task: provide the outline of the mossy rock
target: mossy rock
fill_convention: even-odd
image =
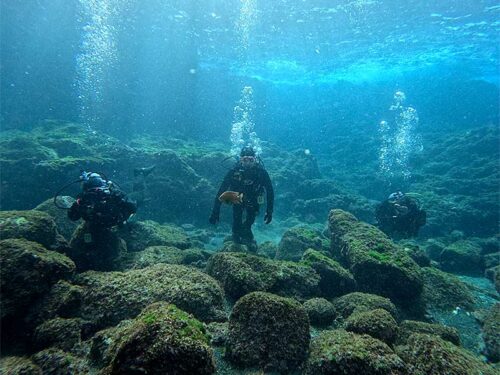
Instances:
[[[496,303],[491,309],[486,316],[484,321],[483,328],[482,328],[485,345],[484,353],[490,362],[500,362],[500,303]]]
[[[57,231],[54,219],[47,213],[35,210],[28,210],[26,211],[0,211],[0,239],[17,238],[22,238],[31,241],[37,242],[48,248],[56,244]]]
[[[467,286],[456,277],[452,275],[431,267],[422,267],[422,273],[424,280],[424,287],[423,298],[428,308],[439,310],[454,310],[457,306],[468,310],[473,309],[475,302],[473,295]]]
[[[139,222],[133,222],[129,223],[119,231],[119,236],[125,240],[129,251],[140,251],[152,246],[172,246],[181,249],[186,249],[191,247],[191,243],[185,232],[180,228],[169,225],[162,225],[156,222],[149,220]]]
[[[354,276],[358,287],[362,291],[382,295],[404,306],[413,306],[418,303],[422,291],[423,283],[420,273],[420,267],[409,257],[407,253],[394,244],[384,233],[374,226],[358,221],[353,215],[338,209],[330,210],[329,221],[329,227],[331,234],[332,253],[339,259],[347,265]]]
[[[310,267],[291,262],[275,261],[269,259],[248,254],[223,252],[213,255],[209,260],[207,266],[207,272],[221,283],[228,296],[236,299],[252,291],[266,291],[285,296],[292,296],[299,299],[305,299],[318,294],[319,275]]]
[[[269,293],[253,292],[239,299],[232,310],[229,322],[229,334],[226,346],[226,356],[234,363],[240,366],[247,367],[257,366],[265,371],[272,371],[285,372],[294,370],[306,359],[309,342],[309,320],[306,312],[300,304],[292,299],[280,297]]]
[[[319,287],[322,295],[327,298],[334,298],[354,291],[356,287],[356,283],[353,276],[349,271],[342,267],[339,263],[322,253],[312,249],[308,249],[304,254],[302,259],[302,263],[311,267],[320,275],[320,280]]]
[[[347,319],[352,314],[355,312],[364,312],[376,309],[383,309],[390,313],[393,318],[398,319],[398,311],[394,304],[387,298],[381,296],[359,292],[355,292],[335,299],[333,303],[336,313],[336,317],[341,320]]]
[[[1,310],[2,317],[19,315],[19,319],[26,313],[25,309],[31,306],[36,299],[48,291],[53,284],[72,275],[75,269],[75,264],[67,257],[62,254],[48,250],[38,243],[22,239],[8,239],[0,241],[0,250]]]
[[[484,271],[484,264],[481,252],[481,247],[477,244],[471,241],[464,240],[460,240],[444,248],[440,255],[439,262],[440,262],[440,266],[444,271],[462,274],[467,274],[478,275]]]
[[[307,313],[308,314],[311,325],[318,326],[326,326],[332,323],[335,317],[335,310],[332,303],[327,300],[323,298],[313,298],[304,302],[303,306]]]
[[[258,246],[258,254],[261,255],[265,256],[271,259],[274,259],[278,250],[278,247],[274,242],[270,241],[265,241]]]
[[[357,311],[350,315],[345,324],[345,329],[348,331],[360,334],[367,334],[384,342],[389,345],[392,345],[396,339],[398,332],[398,325],[394,318],[384,309],[374,309],[376,310],[364,311]]]
[[[24,357],[8,356],[10,357],[4,357],[0,359],[0,373],[7,375],[43,375],[42,369],[35,364],[29,359]]]
[[[152,374],[215,374],[215,365],[212,350],[209,345],[209,339],[206,333],[204,325],[189,314],[179,309],[175,305],[159,302],[146,307],[134,321],[118,349],[111,363],[111,374],[116,375],[136,373],[138,367],[143,373]]]
[[[104,272],[89,271],[79,275],[75,278],[75,283],[83,288],[82,304],[79,314],[81,318],[90,322],[95,330],[114,325],[125,319],[134,318],[145,306],[158,301],[167,301],[191,313],[199,319],[205,321],[224,320],[225,316],[223,304],[223,292],[216,280],[205,274],[193,268],[179,265],[158,264],[147,268],[122,272]]]
[[[228,322],[212,322],[207,325],[207,329],[209,333],[211,340],[211,346],[222,346],[226,343],[228,335],[228,331],[229,327]]]
[[[493,368],[485,364],[478,358],[474,356],[469,352],[437,336],[415,333],[408,338],[406,345],[396,347],[396,350],[400,357],[404,359],[408,366],[409,370],[412,375],[422,375],[426,374],[441,375],[492,375],[496,373]]]
[[[72,319],[56,318],[51,320],[46,321],[36,328],[34,335],[34,339],[35,347],[40,350],[52,347],[65,351],[69,351],[77,344],[81,341],[82,322],[78,319]]]
[[[129,269],[137,269],[146,267],[161,263],[172,264],[194,264],[196,265],[205,263],[208,257],[208,253],[199,249],[190,249],[182,250],[178,248],[169,246],[151,246],[142,251],[126,253],[121,260],[119,268],[124,270]]]
[[[488,279],[492,281],[495,286],[497,293],[500,293],[500,265],[497,266],[492,268],[487,269],[485,273],[485,275]]]
[[[299,226],[287,230],[284,234],[278,246],[275,258],[281,260],[300,261],[305,251],[310,248],[317,250],[322,250],[322,243],[321,233],[311,228],[304,226]]]
[[[336,330],[332,331],[325,331],[311,341],[310,353],[304,373],[305,375],[332,374],[357,375],[362,374],[385,375],[407,374],[406,366],[402,359],[396,354],[392,350],[388,345],[367,335],[360,335],[342,330]]]
[[[55,206],[53,199],[52,198],[45,201],[34,208],[34,210],[44,212],[48,214],[53,218],[57,228],[58,233],[60,233],[65,239],[70,240],[74,231],[78,226],[82,220],[76,221],[72,221],[68,218],[67,214],[67,210],[61,209]],[[70,207],[74,203],[75,199],[69,196],[59,196],[57,200],[58,204],[63,207]]]
[[[118,350],[124,341],[133,331],[134,327],[133,320],[123,320],[118,325],[99,331],[92,336],[90,346],[89,358],[92,364],[100,368],[108,366],[115,356]]]
[[[90,370],[86,363],[83,359],[58,349],[50,348],[37,353],[31,357],[32,361],[42,369],[43,374],[64,375],[86,375],[90,373]]]
[[[418,333],[434,335],[439,337],[444,340],[452,343],[460,347],[460,337],[456,328],[446,326],[439,324],[435,324],[418,321],[406,320],[400,324],[399,328],[399,332],[397,340],[397,345],[404,345],[407,341],[410,336],[414,333]]]

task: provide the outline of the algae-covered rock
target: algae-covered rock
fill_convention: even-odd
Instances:
[[[113,359],[123,342],[133,331],[134,327],[133,320],[123,320],[118,325],[99,331],[92,337],[90,347],[89,357],[93,365],[101,368],[109,365]]]
[[[322,250],[323,240],[322,242],[321,234],[313,229],[305,226],[299,226],[290,229],[285,232],[278,246],[278,249],[276,253],[276,259],[295,261],[299,261],[306,250],[310,248],[317,250]]]
[[[307,314],[303,307],[296,301],[267,293],[259,292],[253,292],[241,298],[235,305],[232,311],[229,322],[229,334],[226,349],[226,355],[235,364],[246,367],[258,366],[266,371],[276,370],[282,372],[290,371],[298,367],[306,359],[309,342],[309,322]]]
[[[223,292],[215,279],[193,268],[177,265],[159,264],[151,267],[123,272],[104,272],[89,271],[77,276],[74,282],[83,288],[82,302],[80,312],[80,317],[93,323],[94,328],[98,329],[117,324],[121,320],[133,318],[146,306],[156,301],[167,301],[192,314],[201,320],[210,321],[224,319],[223,304]]]
[[[401,358],[406,362],[412,375],[425,375],[429,374],[438,375],[492,375],[496,373],[493,369],[474,356],[469,352],[437,336],[415,333],[408,338],[406,345],[397,347],[396,351]]]
[[[265,256],[271,259],[274,259],[278,250],[278,247],[274,242],[270,241],[265,241],[258,246],[258,254],[261,255]]]
[[[500,362],[500,303],[496,303],[491,309],[486,316],[484,320],[483,329],[482,327],[485,346],[484,353],[490,362]]]
[[[421,269],[424,280],[424,287],[423,298],[429,309],[446,310],[454,309],[458,307],[464,308],[469,310],[473,308],[475,302],[472,294],[468,287],[456,277],[452,275],[431,267],[426,267]]]
[[[204,325],[190,315],[173,305],[162,302],[158,302],[146,307],[137,318],[133,321],[130,329],[126,334],[111,363],[111,374],[116,375],[137,373],[140,368],[141,373],[164,375],[169,374],[215,374],[215,364]]]
[[[327,300],[323,298],[313,298],[304,302],[303,306],[307,313],[308,314],[311,325],[318,326],[323,326],[328,325],[332,323],[335,317],[335,310],[333,304]]]
[[[437,336],[446,341],[448,341],[460,347],[460,337],[456,328],[446,326],[439,324],[435,324],[418,321],[406,320],[400,324],[399,328],[399,332],[397,340],[398,345],[405,345],[408,339],[413,333],[417,333],[428,334]]]
[[[40,211],[44,212],[48,214],[53,218],[57,228],[58,233],[64,236],[64,238],[68,240],[71,239],[73,233],[81,221],[72,221],[68,218],[67,214],[67,210],[56,207],[52,198],[45,201],[34,208],[34,210]],[[75,199],[69,196],[60,196],[56,199],[59,206],[69,208],[75,201]]]
[[[70,351],[73,347],[81,341],[81,336],[82,324],[79,319],[72,319],[57,318],[46,321],[36,328],[34,336],[34,345],[39,349],[43,349],[53,347],[66,351]]]
[[[348,331],[360,334],[367,334],[384,342],[389,345],[393,344],[397,336],[398,330],[398,324],[390,314],[385,309],[374,309],[376,310],[364,311],[357,311],[350,315],[345,324],[345,329]]]
[[[182,250],[178,248],[169,246],[151,246],[142,251],[132,252],[126,254],[123,258],[119,267],[121,269],[136,269],[150,266],[161,263],[172,264],[189,264],[200,265],[204,264],[209,256],[208,252],[197,249],[188,249]]]
[[[423,282],[420,273],[420,267],[410,258],[406,252],[396,246],[387,236],[374,226],[358,221],[353,215],[338,209],[330,210],[329,221],[329,227],[331,234],[332,251],[335,256],[343,261],[348,266],[354,277],[360,290],[365,292],[377,294],[387,297],[399,304],[411,307],[417,303],[422,291]]]
[[[75,269],[74,263],[67,257],[59,253],[48,250],[38,243],[22,239],[8,239],[0,241],[0,264],[1,296],[0,300],[2,317],[26,313],[25,309],[31,305],[35,299],[49,290],[50,286],[59,280],[70,277]]]
[[[10,357],[4,357],[0,359],[0,373],[7,375],[43,375],[42,369],[35,364],[28,358],[22,357],[8,356]]]
[[[212,256],[207,265],[207,272],[212,276],[219,281],[228,295],[236,299],[252,291],[266,291],[285,296],[292,296],[301,299],[317,295],[318,291],[319,275],[310,267],[291,262],[275,261],[269,259],[248,254],[227,252],[229,253],[218,253]]]
[[[84,360],[71,354],[55,348],[50,348],[37,353],[32,356],[32,361],[42,369],[43,374],[64,375],[86,375],[90,373],[90,371]]]
[[[228,326],[229,328],[228,322],[212,322],[207,325],[207,329],[209,333],[211,340],[211,344],[214,346],[222,346],[226,344],[228,333]]]
[[[305,374],[309,375],[330,374],[357,375],[361,374],[384,375],[408,374],[405,364],[401,358],[393,352],[391,348],[386,344],[367,335],[360,335],[342,330],[335,330],[333,331],[325,331],[311,341],[311,345],[309,358],[306,365]]]
[[[481,247],[474,242],[465,240],[460,240],[444,248],[440,255],[439,261],[441,267],[444,271],[456,273],[476,275],[484,271],[484,263],[481,254]]]
[[[341,266],[338,262],[319,252],[309,248],[304,254],[301,262],[310,266],[320,275],[320,281],[319,285],[322,295],[328,298],[337,297],[354,291],[356,287],[356,283],[352,274]]]
[[[132,222],[125,226],[119,230],[119,236],[125,240],[129,251],[140,251],[152,246],[172,246],[181,249],[186,249],[191,247],[191,243],[185,232],[181,228],[169,225],[162,225],[156,222],[149,220],[139,222]]]
[[[82,272],[88,270],[93,270],[108,271],[116,269],[117,261],[121,254],[126,253],[127,249],[125,242],[118,236],[115,230],[111,229],[103,228],[95,230],[91,228],[87,222],[83,222],[74,232],[70,242],[70,247],[67,251],[68,256],[75,262],[78,272]]]
[[[17,238],[22,238],[31,241],[37,242],[48,248],[56,244],[57,231],[54,219],[48,214],[44,212],[33,210],[29,210],[25,211],[0,211],[0,239]]]
[[[500,294],[500,265],[498,265],[498,266],[487,269],[485,273],[485,276],[492,281],[495,286],[496,291]]]
[[[345,319],[355,312],[363,312],[378,309],[384,309],[391,314],[391,316],[397,319],[398,313],[394,304],[387,298],[376,295],[358,292],[354,292],[338,298],[333,301],[333,304],[336,312],[336,316],[340,319]]]

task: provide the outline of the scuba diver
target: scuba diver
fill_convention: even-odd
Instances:
[[[416,237],[421,226],[425,225],[426,221],[426,211],[420,208],[418,201],[408,195],[400,191],[390,194],[387,199],[377,206],[376,211],[376,216],[378,223],[378,227],[385,233],[391,236],[403,238]]]
[[[267,224],[271,223],[272,219],[274,200],[274,192],[270,178],[262,163],[251,146],[246,146],[241,150],[239,160],[233,168],[226,174],[215,199],[211,215],[208,221],[212,224],[219,222],[220,208],[222,203],[233,203],[233,209],[232,238],[236,244],[246,244],[254,251],[256,251],[256,243],[251,228],[259,211],[260,205],[264,204],[264,189],[266,193],[266,212],[264,216],[264,222]],[[243,214],[247,214],[243,222]]]

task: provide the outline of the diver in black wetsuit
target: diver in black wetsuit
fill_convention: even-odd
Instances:
[[[392,194],[376,208],[376,216],[379,228],[388,235],[403,238],[416,237],[421,226],[425,225],[426,221],[426,211],[420,208],[418,201],[399,191]]]
[[[256,250],[256,245],[251,228],[259,211],[260,205],[264,204],[264,189],[266,194],[266,212],[264,217],[264,221],[267,225],[272,221],[274,198],[274,192],[268,172],[264,168],[256,156],[255,151],[252,147],[245,147],[241,150],[239,162],[226,175],[218,191],[209,221],[212,224],[216,224],[219,220],[221,201],[219,198],[224,192],[231,191],[240,194],[241,198],[241,202],[236,202],[233,206],[233,217],[232,234],[234,242],[248,245]],[[246,214],[245,220],[242,219],[245,212]]]

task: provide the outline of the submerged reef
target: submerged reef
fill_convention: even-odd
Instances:
[[[374,195],[381,191],[378,178],[367,178],[365,169],[339,170],[337,179],[327,178],[329,169],[301,150],[288,152],[263,141],[264,160],[276,188],[275,220],[264,233],[261,215],[256,223],[258,248],[240,245],[227,238],[230,209],[222,209],[219,229],[205,225],[219,183],[232,163],[222,145],[150,136],[135,137],[128,145],[101,133],[91,133],[78,124],[48,121],[28,133],[7,132],[0,142],[0,167],[2,171],[2,207],[0,223],[2,342],[1,372],[8,374],[117,374],[143,372],[154,374],[203,373],[239,374],[269,372],[300,374],[493,374],[499,358],[498,319],[498,295],[484,274],[499,285],[499,237],[490,228],[498,209],[497,195],[487,190],[497,178],[478,162],[486,157],[481,145],[491,148],[496,131],[488,128],[454,136],[429,164],[416,159],[415,187],[430,218],[420,237],[395,242],[373,225]],[[55,209],[50,199],[68,181],[76,181],[81,169],[105,172],[127,192],[132,192],[133,168],[156,165],[146,182],[148,197],[129,224],[104,231],[89,242],[87,223],[68,221],[65,209]],[[75,183],[62,192],[57,202],[67,208],[80,187]],[[472,151],[477,160],[465,161],[459,147]],[[464,161],[464,169],[455,165],[456,160]],[[360,181],[355,187],[347,178]],[[472,187],[483,196],[473,196]],[[470,167],[474,177],[464,173]],[[437,144],[428,145],[437,153]],[[259,234],[268,235],[262,243]]]

